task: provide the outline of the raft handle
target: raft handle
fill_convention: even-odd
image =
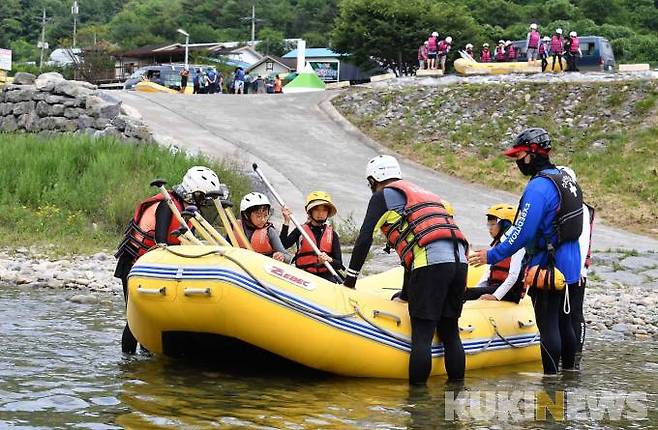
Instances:
[[[140,284],[137,289],[138,294],[151,295],[160,295],[165,296],[166,294],[166,287],[162,287],[158,289],[147,288],[143,288]]]
[[[472,333],[475,329],[475,327],[469,324],[467,327],[459,327],[460,332],[468,333]]]
[[[529,320],[526,322],[519,320],[518,322],[519,328],[529,328],[535,326],[535,322],[533,320]]]
[[[211,288],[185,288],[184,291],[184,295],[189,297],[190,296],[206,296],[210,297],[211,295]]]
[[[388,318],[394,320],[397,326],[400,326],[401,322],[401,319],[397,315],[383,311],[377,310],[373,310],[373,318],[377,318],[379,316],[386,318]]]

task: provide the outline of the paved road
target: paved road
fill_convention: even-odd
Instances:
[[[342,220],[351,214],[356,224],[360,225],[370,193],[364,175],[366,162],[375,155],[387,151],[357,131],[336,112],[328,101],[330,93],[318,93],[274,96],[268,95],[235,96],[221,95],[181,96],[177,95],[120,92],[119,96],[125,103],[137,109],[154,131],[157,141],[166,144],[174,144],[193,152],[200,151],[217,158],[235,159],[248,170],[253,161],[258,163],[282,196],[301,218],[304,196],[313,189],[323,189],[334,195]],[[519,196],[465,182],[407,161],[402,161],[402,170],[406,178],[418,183],[449,200],[456,207],[456,220],[474,245],[482,246],[489,243],[483,212],[488,206],[501,201],[516,202]],[[621,248],[658,251],[658,241],[600,225],[595,230],[594,249]]]

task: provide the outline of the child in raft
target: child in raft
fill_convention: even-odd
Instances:
[[[269,199],[263,194],[256,192],[251,192],[244,196],[240,204],[240,219],[238,222],[239,227],[242,228],[254,251],[268,256],[276,260],[289,263],[293,257],[285,251],[274,225],[269,221],[271,213],[271,205]],[[244,248],[248,247],[239,238],[239,236],[236,231],[238,246]]]
[[[333,282],[337,281],[323,263],[328,262],[336,271],[343,270],[341,249],[338,235],[326,221],[335,215],[337,211],[330,195],[322,191],[313,191],[306,198],[305,209],[308,217],[306,223],[301,226],[321,252],[320,256],[316,255],[311,246],[304,238],[297,228],[288,234],[291,211],[287,207],[282,210],[284,220],[280,235],[281,242],[286,249],[297,243],[297,251],[293,259],[296,266],[301,269]]]
[[[523,282],[523,258],[526,251],[522,248],[512,256],[490,267],[483,275],[476,287],[467,289],[464,296],[465,300],[491,300],[498,301],[503,300],[518,303],[525,294]],[[486,212],[488,229],[493,240],[491,247],[504,241],[504,235],[513,225],[517,209],[511,205],[502,203],[490,207]]]

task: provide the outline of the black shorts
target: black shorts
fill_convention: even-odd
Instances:
[[[467,280],[468,265],[464,263],[442,263],[423,267],[412,271],[408,280],[408,292],[409,314],[413,317],[437,321],[443,318],[458,318],[461,314]]]

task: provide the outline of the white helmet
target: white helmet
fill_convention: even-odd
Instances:
[[[505,41],[504,40],[500,40],[499,39],[498,44],[505,44]]]
[[[452,42],[452,38],[451,36],[447,36],[445,39],[445,42],[449,44],[453,43]]]
[[[557,33],[555,34],[559,34],[561,35],[563,31],[562,30],[561,28],[557,28],[555,32]]]
[[[505,46],[508,46],[512,44],[513,43],[509,40],[508,40],[505,42]]]
[[[240,206],[240,212],[244,212],[250,208],[258,206],[266,205],[271,207],[271,204],[268,198],[264,194],[256,192],[251,192],[246,194],[241,201]]]
[[[577,33],[575,31],[571,31],[569,35],[571,37],[577,37]]]
[[[366,178],[373,177],[378,183],[389,179],[401,179],[402,177],[400,166],[397,160],[393,157],[389,155],[380,155],[375,157],[368,162],[366,169]]]
[[[530,26],[531,31],[532,30],[536,30],[538,27],[536,23],[532,23]]]
[[[485,47],[489,47],[489,44],[487,43],[485,43],[481,46]]]
[[[558,169],[563,171],[569,175],[574,181],[577,181],[577,178],[575,172],[570,168],[566,166],[556,166],[557,168]]]
[[[436,32],[432,32],[431,36],[436,37],[440,36],[439,35],[438,32],[434,31]]]
[[[469,43],[467,44],[466,44],[465,48],[468,49],[470,48],[471,50],[473,47],[473,45]]]
[[[190,195],[196,192],[202,192],[206,194],[212,191],[219,191],[220,187],[220,180],[214,171],[204,166],[194,166],[189,169],[184,176],[181,185],[185,193]]]
[[[544,36],[542,40],[547,42],[551,40],[551,38],[547,36]]]

